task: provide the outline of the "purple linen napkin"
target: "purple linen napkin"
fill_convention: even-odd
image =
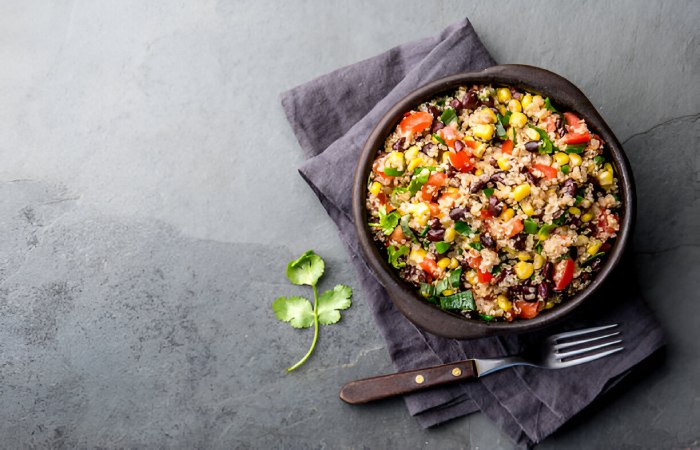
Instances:
[[[615,280],[564,323],[534,334],[459,341],[438,337],[417,328],[398,312],[361,257],[351,213],[351,196],[354,171],[362,148],[371,130],[385,111],[414,89],[436,79],[459,72],[480,70],[495,64],[467,19],[443,30],[440,35],[397,47],[377,56],[330,73],[282,94],[282,106],[303,150],[308,158],[299,171],[314,191],[334,222],[356,268],[374,318],[386,341],[390,356],[398,371],[446,363],[471,357],[495,357],[514,353],[547,335],[564,330],[620,322],[625,342],[625,351],[593,363],[557,371],[550,371],[520,367],[493,374],[478,380],[405,396],[406,406],[424,428],[481,410],[518,444],[528,446],[538,442],[553,432],[663,344],[663,335],[654,317],[637,292],[634,276],[628,269],[632,264],[622,264],[613,276]]]

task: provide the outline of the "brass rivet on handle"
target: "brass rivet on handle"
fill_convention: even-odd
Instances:
[[[418,384],[422,384],[425,380],[424,376],[422,375],[417,375],[415,378],[415,382]]]
[[[452,375],[456,377],[460,376],[462,373],[461,369],[457,367],[457,368],[452,369]]]

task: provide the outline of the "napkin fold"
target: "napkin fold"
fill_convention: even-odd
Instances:
[[[495,373],[481,379],[404,396],[409,411],[424,428],[481,410],[492,420],[519,446],[530,446],[541,441],[628,373],[634,367],[663,345],[663,333],[652,313],[640,297],[630,261],[624,261],[601,291],[562,323],[536,333],[463,341],[441,338],[419,329],[400,314],[361,256],[351,212],[351,196],[354,171],[362,148],[373,127],[390,107],[414,89],[441,77],[465,71],[477,71],[496,64],[466,19],[449,27],[437,36],[402,45],[377,56],[340,69],[283,93],[281,97],[283,108],[307,159],[299,170],[339,229],[339,234],[347,248],[376,323],[386,342],[390,356],[397,370],[408,370],[475,357],[496,357],[517,353],[552,333],[592,326],[619,323],[625,347],[624,351],[595,362],[561,370],[547,370],[519,367]]]

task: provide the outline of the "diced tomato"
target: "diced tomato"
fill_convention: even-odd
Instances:
[[[542,164],[533,164],[532,167],[537,170],[544,174],[544,176],[548,179],[553,179],[557,178],[557,169],[554,168],[550,166]],[[532,173],[532,169],[529,169],[531,173]]]
[[[481,219],[488,219],[493,217],[493,215],[487,210],[482,210],[481,209],[480,214]]]
[[[472,149],[475,149],[477,146],[477,142],[472,140],[464,140],[463,143],[467,146]]]
[[[399,128],[402,135],[409,135],[420,133],[430,127],[433,121],[433,116],[427,112],[414,112],[404,117],[400,123]]]
[[[381,205],[386,205],[387,203],[387,197],[385,193],[384,192],[380,192],[377,196],[377,199]]]
[[[420,196],[423,201],[431,201],[436,190],[435,186],[431,186],[426,184],[427,185],[422,186]]]
[[[539,314],[539,302],[528,302],[524,300],[516,300],[515,303],[516,308],[520,310],[518,317],[524,319],[531,319],[535,317]]]
[[[431,173],[426,184],[427,185],[438,187],[444,185],[447,178],[447,175],[443,173],[439,172],[435,172]]]
[[[553,276],[553,280],[555,283],[554,290],[559,291],[563,291],[569,284],[572,280],[575,269],[575,264],[572,258],[568,258],[568,259],[561,261],[555,265],[555,270]]]
[[[507,140],[502,143],[501,151],[504,153],[508,154],[512,154],[513,149],[514,145],[513,146],[513,141],[509,140]]]
[[[488,272],[480,271],[482,270],[477,270],[478,281],[484,284],[488,283],[494,278],[493,275]]]
[[[453,148],[455,142],[460,138],[455,128],[451,126],[446,126],[438,131],[438,135],[444,140],[448,147]]]
[[[587,131],[583,131],[585,132],[575,133],[571,132],[566,134],[563,138],[562,142],[568,145],[573,145],[590,142],[590,133]]]
[[[438,200],[438,203],[443,207],[449,207],[451,208],[460,197],[461,196],[457,193],[443,193]]]
[[[430,215],[433,217],[438,216],[440,212],[440,209],[438,204],[433,202],[429,202],[428,205],[430,209]]]
[[[403,243],[407,240],[406,239],[401,226],[397,226],[391,234],[390,239],[398,243]]]
[[[456,169],[461,172],[467,172],[471,171],[474,167],[474,161],[471,153],[467,150],[457,152],[449,151],[449,158],[452,165]]]
[[[564,112],[564,117],[568,125],[572,127],[575,127],[581,124],[581,120],[578,116],[573,113],[569,112]]]
[[[422,262],[421,260],[420,266],[423,270],[433,277],[436,277],[438,273],[438,267],[435,261],[432,259],[425,257]]]
[[[482,257],[480,256],[476,256],[478,257],[468,258],[468,264],[470,268],[474,269],[478,269],[482,261]]]
[[[522,220],[518,218],[512,218],[505,224],[504,228],[507,233],[508,237],[512,237],[518,234],[523,231],[524,227]]]

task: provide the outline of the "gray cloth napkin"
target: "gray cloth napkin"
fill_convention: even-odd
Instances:
[[[564,330],[620,322],[625,342],[625,351],[599,361],[569,369],[550,371],[520,367],[499,372],[478,380],[405,396],[406,406],[424,428],[481,410],[519,445],[528,446],[538,442],[553,432],[663,344],[663,335],[655,319],[636,291],[636,283],[629,263],[623,264],[602,292],[584,305],[564,323],[534,334],[459,341],[437,337],[417,328],[398,312],[361,257],[351,213],[351,196],[354,170],[364,143],[379,118],[395,103],[414,89],[438,78],[463,71],[477,71],[495,64],[467,19],[449,27],[437,36],[399,46],[373,58],[340,69],[283,93],[281,97],[284,110],[303,150],[308,159],[299,170],[338,227],[340,235],[347,247],[375,320],[386,341],[390,356],[397,370],[405,370],[446,363],[472,357],[493,357],[516,353],[547,335]]]

